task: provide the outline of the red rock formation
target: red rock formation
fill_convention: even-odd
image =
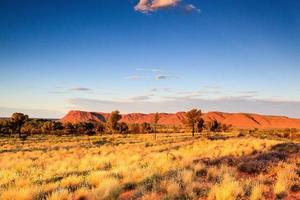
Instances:
[[[209,112],[202,115],[205,121],[217,120],[222,123],[227,125],[231,124],[235,127],[242,128],[260,128],[264,129],[273,128],[300,128],[300,119],[294,119],[282,116],[269,116],[256,114],[236,113]],[[109,117],[110,113],[94,112],[75,111],[71,111],[65,116],[60,120],[64,123],[68,122],[75,123],[82,122],[92,120],[92,121],[105,122],[108,117]],[[147,114],[139,113],[131,113],[129,114],[123,114],[121,121],[128,123],[141,123],[146,122],[151,123],[154,117],[154,113]],[[170,125],[177,125],[181,124],[181,121],[184,116],[185,112],[179,112],[174,114],[164,113],[160,113],[159,124]]]
[[[76,111],[74,110],[75,111],[70,111],[66,116],[61,119],[62,122],[64,123],[68,123],[68,122],[72,123],[76,123],[83,122],[91,120],[91,121],[104,122],[105,122],[105,117],[99,113],[93,112]]]

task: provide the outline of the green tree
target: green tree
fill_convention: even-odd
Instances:
[[[5,120],[0,120],[0,132],[1,134],[4,127],[3,122]]]
[[[12,124],[11,120],[0,120],[0,133],[5,134],[3,135],[8,135],[10,136],[12,132],[13,127]]]
[[[195,109],[193,109],[185,113],[185,117],[182,120],[183,124],[184,124],[189,128],[192,130],[192,136],[194,137],[195,130],[195,126],[200,122],[202,118],[201,119],[202,114],[201,110]]]
[[[225,124],[221,124],[221,130],[224,132],[229,132],[232,130],[232,126],[230,123],[229,125]]]
[[[34,133],[35,133],[36,125],[35,123],[31,121],[26,121],[28,122],[25,122],[21,128],[21,131],[20,129],[21,134],[31,135],[29,134]]]
[[[198,121],[197,125],[197,129],[200,134],[203,130],[204,126],[204,121],[202,118]]]
[[[215,120],[208,122],[208,123],[207,127],[208,131],[213,132],[220,132],[222,127],[221,123],[220,123],[216,120]]]
[[[66,123],[62,126],[64,126],[64,133],[67,134],[73,134],[75,132],[75,128],[73,124],[69,122],[67,123]]]
[[[156,139],[157,133],[157,125],[160,118],[159,114],[157,111],[153,117],[153,121],[152,119],[154,126],[155,139]]]
[[[105,131],[105,125],[101,122],[94,122],[95,130],[97,133],[103,134]]]
[[[153,131],[152,127],[150,126],[152,125],[146,122],[145,122],[141,124],[140,125],[141,128],[140,129],[142,133],[152,133]]]
[[[62,129],[64,128],[62,123],[58,121],[53,121],[52,123],[53,125],[52,126],[54,131],[60,130],[64,130]]]
[[[122,123],[119,123],[117,127],[119,128],[117,128],[119,133],[125,134],[128,133],[129,128],[127,124],[124,122],[120,122]]]
[[[42,128],[43,133],[47,133],[46,134],[50,133],[53,129],[53,125],[52,121],[47,121],[45,122],[44,122],[41,128]]]
[[[95,129],[95,125],[91,122],[86,122],[84,123],[85,129],[85,134],[90,135],[94,135],[95,134],[95,130],[93,129]]]
[[[121,120],[122,116],[118,110],[112,112],[111,113],[108,119],[108,122],[107,122],[111,132],[114,133],[116,132],[118,127],[117,128],[119,120]]]
[[[93,123],[89,121],[87,122],[81,122],[77,124],[76,125],[76,130],[77,130],[76,132],[80,134],[84,134],[91,135],[95,134],[95,127],[94,123]]]
[[[13,132],[19,134],[20,139],[21,137],[21,129],[22,127],[29,118],[28,115],[24,115],[23,113],[13,113],[11,117],[11,121],[13,125]]]
[[[140,128],[139,124],[135,123],[131,123],[133,124],[129,124],[129,132],[133,134],[137,134],[140,133]]]

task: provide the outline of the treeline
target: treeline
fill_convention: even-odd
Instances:
[[[140,124],[128,124],[124,122],[120,122],[122,115],[117,111],[113,111],[110,115],[106,122],[87,121],[74,124],[70,123],[61,123],[60,121],[41,119],[31,119],[26,115],[22,113],[13,113],[10,119],[0,120],[0,134],[7,136],[17,135],[21,138],[25,138],[29,135],[36,134],[50,134],[57,135],[80,134],[94,135],[95,134],[113,134],[117,133],[124,134],[152,133],[163,132],[164,126],[158,124],[160,117],[157,112],[150,123],[145,122]],[[193,109],[186,113],[185,117],[181,120],[183,124],[180,128],[187,132],[192,132],[192,136],[196,132],[200,133],[204,130],[212,132],[231,131],[231,126],[225,125],[217,121],[212,121],[205,123],[203,119],[201,110]],[[174,131],[178,131],[179,127],[174,127]]]

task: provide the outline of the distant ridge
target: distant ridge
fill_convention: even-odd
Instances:
[[[216,120],[224,124],[231,125],[238,128],[258,128],[262,129],[279,128],[300,128],[300,119],[296,119],[290,118],[283,116],[274,116],[254,114],[244,113],[233,113],[213,112],[203,113],[203,120],[208,121]],[[66,123],[68,122],[73,123],[77,123],[92,120],[92,121],[105,122],[110,114],[101,112],[89,112],[76,110],[72,110],[65,116],[61,120],[61,122]],[[155,113],[146,114],[142,113],[132,113],[128,114],[123,114],[121,121],[128,123],[141,123],[146,122],[151,123]],[[159,120],[159,124],[170,125],[178,125],[182,124],[181,120],[184,116],[186,112],[178,112],[173,114],[169,113],[159,113],[160,118]]]

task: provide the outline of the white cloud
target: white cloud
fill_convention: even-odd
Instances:
[[[169,7],[176,6],[180,0],[139,0],[139,3],[134,7],[136,11],[145,12],[150,12],[158,9],[163,8]]]
[[[160,8],[169,7],[175,6],[181,1],[179,0],[153,0],[152,3],[151,7],[152,9],[156,9]]]
[[[138,4],[134,7],[135,10],[140,12],[147,13],[155,11],[159,9],[166,8],[174,7],[178,7],[181,9],[182,9],[187,12],[195,12],[200,13],[200,9],[196,7],[196,6],[192,4],[188,4],[184,3],[180,0],[139,0]]]

